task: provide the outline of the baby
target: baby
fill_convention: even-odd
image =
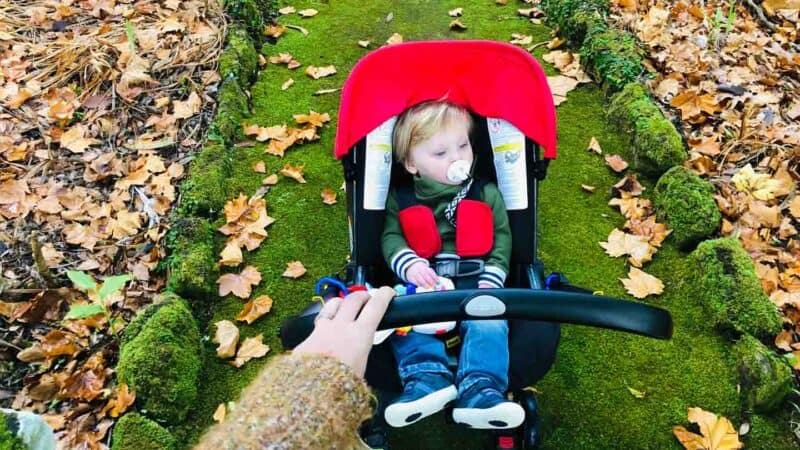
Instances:
[[[385,227],[382,236],[382,252],[388,264],[401,280],[429,289],[436,284],[440,275],[455,279],[457,287],[466,287],[468,282],[481,288],[502,288],[508,271],[511,248],[511,233],[501,193],[494,184],[474,180],[471,175],[474,158],[469,136],[472,126],[471,115],[464,108],[442,101],[420,103],[407,110],[399,117],[394,129],[393,144],[396,158],[413,177],[413,192],[393,191],[387,199]],[[461,321],[460,330],[463,340],[455,381],[449,368],[444,343],[433,335],[411,331],[392,335],[390,339],[404,391],[385,411],[386,422],[395,427],[406,426],[443,409],[449,402],[456,400],[453,416],[455,421],[476,428],[514,428],[524,421],[524,411],[521,406],[506,399],[509,366],[508,327],[506,320]]]

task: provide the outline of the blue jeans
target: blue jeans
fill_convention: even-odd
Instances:
[[[505,393],[508,388],[509,356],[508,343],[508,326],[506,320],[472,320],[460,322],[460,332],[463,340],[456,377],[456,384],[459,395],[478,383]],[[406,336],[395,334],[390,337],[390,342],[398,367],[399,376],[403,385],[417,373],[440,374],[451,379],[444,342],[434,336],[410,331]]]

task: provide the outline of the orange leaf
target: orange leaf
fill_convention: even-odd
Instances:
[[[229,363],[238,368],[240,367],[253,358],[257,358],[262,357],[269,352],[270,348],[262,343],[263,335],[261,333],[255,337],[245,339],[238,351],[235,360]]]
[[[266,168],[265,163],[264,161],[259,161],[253,165],[253,170],[257,173],[264,173],[266,172]]]
[[[284,277],[294,278],[295,279],[301,276],[306,273],[306,269],[300,261],[293,261],[288,263],[287,264],[287,268],[283,274]]]
[[[731,422],[723,416],[719,417],[715,414],[694,407],[689,409],[688,416],[689,421],[698,425],[701,435],[696,434],[688,431],[682,426],[673,427],[673,432],[676,437],[687,450],[731,450],[743,448],[744,445],[738,440],[738,435]]]
[[[236,319],[240,321],[245,321],[250,324],[262,316],[270,311],[273,303],[273,300],[267,295],[262,295],[250,301],[245,304],[242,311],[237,315]]]
[[[117,388],[115,397],[111,399],[104,409],[104,411],[109,408],[111,409],[110,416],[115,418],[120,416],[123,413],[134,403],[136,396],[134,392],[130,391],[127,384],[123,383]]]
[[[278,183],[278,178],[277,174],[271,174],[263,179],[262,182],[263,185],[274,185]]]
[[[303,174],[304,165],[293,166],[289,163],[287,163],[280,171],[281,174],[285,176],[293,179],[300,183],[306,183]]]
[[[236,296],[242,298],[248,298],[251,293],[251,287],[258,284],[261,280],[261,276],[258,270],[253,266],[248,266],[239,274],[227,274],[220,276],[217,281],[219,285],[219,295],[224,296],[232,293]]]
[[[312,110],[307,114],[302,114],[292,115],[298,124],[308,123],[316,127],[319,127],[330,120],[330,117],[328,113],[324,113],[320,114]]]
[[[282,25],[267,25],[264,29],[264,35],[276,38],[280,37],[286,30],[286,27]]]
[[[321,192],[321,198],[322,196],[323,203],[330,205],[337,203],[336,196],[337,195],[335,191],[329,188],[324,188]]]
[[[217,356],[224,359],[234,356],[239,337],[239,331],[235,324],[227,320],[223,320],[215,323],[216,327],[215,335],[212,342],[219,344],[217,351]]]

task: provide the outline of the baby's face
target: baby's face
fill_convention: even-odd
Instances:
[[[466,160],[471,166],[473,159],[473,153],[469,138],[466,124],[454,124],[437,132],[428,139],[413,146],[409,149],[409,153],[404,164],[407,171],[412,174],[418,174],[443,184],[455,185],[461,183],[448,181],[447,172],[450,164],[458,160]]]

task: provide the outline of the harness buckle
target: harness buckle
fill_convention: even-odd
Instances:
[[[454,259],[435,261],[433,267],[437,275],[449,278],[464,277],[476,275],[483,273],[485,265],[484,261],[480,259],[462,259],[458,260]]]

